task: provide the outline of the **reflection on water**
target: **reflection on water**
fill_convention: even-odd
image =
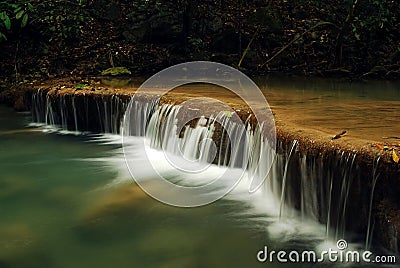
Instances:
[[[389,137],[397,137],[400,132],[400,127],[398,123],[400,116],[400,82],[381,81],[357,82],[342,81],[326,79],[290,78],[275,78],[260,78],[256,81],[265,94],[279,121],[286,125],[308,132],[322,133],[323,137],[328,139],[343,130],[347,130],[348,135],[345,140],[352,140],[353,144],[364,145],[374,143],[394,143],[399,140]]]
[[[342,100],[350,99],[351,100],[361,100],[396,101],[400,100],[400,81],[377,81],[360,82],[362,81],[352,82],[343,80],[320,78],[292,77],[281,77],[262,77],[254,79],[260,88],[269,91],[276,92],[295,93],[300,98],[305,96],[309,96],[310,100],[335,98]]]

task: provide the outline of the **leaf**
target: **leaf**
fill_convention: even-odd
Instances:
[[[376,147],[380,150],[384,150],[384,146],[379,144],[375,144]]]
[[[4,23],[7,30],[10,30],[11,28],[11,21],[9,17],[7,16],[9,15],[5,15],[5,18]]]
[[[4,11],[2,12],[0,12],[0,18],[1,20],[5,20],[6,14],[6,12]]]
[[[77,84],[76,87],[76,89],[83,89],[84,87],[84,85],[82,84]]]
[[[2,33],[0,31],[0,41],[4,40],[7,41],[7,40],[6,36]]]
[[[393,148],[392,154],[392,158],[395,163],[398,163],[399,162],[399,158],[394,149]]]
[[[28,21],[29,16],[27,16],[29,15],[25,13],[22,19],[21,26],[22,28],[26,26]]]
[[[30,3],[26,4],[28,5],[28,9],[32,12],[34,11],[34,8],[32,4]]]
[[[15,16],[15,17],[18,21],[24,14],[26,12],[24,10],[20,10]]]

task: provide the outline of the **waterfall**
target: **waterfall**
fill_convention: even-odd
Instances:
[[[345,237],[349,218],[354,222],[353,215],[348,214],[350,204],[354,207],[358,205],[350,203],[353,180],[357,179],[355,167],[356,154],[347,154],[340,152],[324,160],[320,155],[310,155],[302,153],[294,154],[299,143],[296,139],[290,144],[278,143],[278,154],[274,160],[259,127],[252,129],[248,122],[243,129],[223,112],[208,118],[201,116],[194,125],[185,125],[181,130],[177,127],[182,107],[173,105],[158,105],[153,102],[144,103],[139,101],[133,101],[127,115],[130,119],[125,127],[128,134],[139,136],[145,136],[148,144],[152,148],[165,151],[174,154],[180,154],[186,159],[212,163],[217,165],[245,169],[250,176],[264,177],[269,173],[267,185],[274,196],[280,203],[279,214],[283,217],[283,208],[297,208],[301,217],[326,222],[326,236],[336,239]],[[217,149],[213,147],[211,142],[201,142],[215,140],[214,132],[219,126],[217,121],[223,122],[224,128],[220,135]],[[274,162],[270,171],[267,167],[268,161]],[[284,215],[290,216],[290,210]],[[331,237],[330,228],[334,231]]]
[[[341,183],[340,191],[339,206],[338,210],[340,213],[337,218],[336,229],[336,234],[335,238],[340,239],[344,237],[346,220],[346,211],[349,192],[352,178],[350,175],[356,156],[351,157],[351,155],[344,157],[342,152],[342,156],[340,159],[341,164],[340,169],[343,173]]]
[[[49,92],[43,89],[40,89],[32,94],[31,105],[31,111],[34,122],[42,123],[67,130],[78,131],[93,131],[105,133],[111,133],[116,134],[120,132],[120,127],[121,119],[125,111],[129,99],[120,97],[116,95],[93,96],[69,94],[57,94],[57,92],[51,91]]]
[[[122,96],[76,95],[62,95],[40,89],[32,94],[31,108],[33,120],[73,131],[90,131],[120,134],[122,126],[126,135],[143,137],[151,148],[174,154],[179,154],[189,161],[194,160],[218,166],[246,170],[248,177],[267,178],[265,194],[273,195],[280,205],[279,213],[289,217],[293,213],[301,217],[315,220],[325,224],[327,238],[344,238],[348,230],[366,230],[365,247],[370,248],[374,226],[374,193],[379,176],[378,167],[379,159],[374,161],[372,171],[372,187],[361,181],[357,154],[341,151],[331,151],[327,154],[298,149],[302,145],[300,140],[281,140],[277,142],[277,154],[273,154],[262,132],[262,126],[251,126],[249,118],[241,125],[224,112],[206,116],[198,116],[196,121],[180,125],[182,114],[189,112],[178,105],[160,104],[158,99],[141,99],[130,102],[130,99]],[[394,225],[390,232],[397,236],[398,231]],[[121,126],[122,121],[129,122],[129,125]],[[393,247],[397,249],[397,243],[393,242]]]
[[[326,237],[329,237],[330,235],[331,214],[332,204],[332,196],[333,184],[333,180],[332,173],[329,172],[328,174],[329,182],[328,180],[329,185],[328,198],[328,207],[327,211],[326,228]]]
[[[285,190],[288,166],[293,152],[296,147],[297,143],[297,140],[294,140],[292,144],[291,148],[287,157],[282,181],[282,187],[280,201],[279,217],[283,216],[282,215],[285,196],[286,191]]]
[[[47,93],[45,90],[39,89],[34,93],[32,95],[32,101],[31,108],[32,118],[34,122],[45,122],[46,112],[47,107],[46,103],[46,99]]]
[[[49,95],[46,96],[45,116],[44,123],[48,124],[49,125],[56,125],[58,121],[58,119],[57,114],[54,113],[53,106],[51,99]],[[62,122],[58,123],[61,124],[61,123]]]
[[[145,103],[138,101],[132,101],[125,116],[129,119],[124,121],[128,123],[124,127],[125,134],[133,136],[145,136],[150,146],[156,149],[160,149],[177,154],[181,152],[182,156],[191,160],[198,160],[213,163],[219,166],[225,166],[236,168],[250,169],[251,173],[260,175],[261,170],[257,170],[257,164],[260,160],[259,156],[250,157],[250,151],[255,150],[259,153],[263,151],[262,133],[258,130],[253,133],[249,124],[244,128],[242,127],[223,112],[217,114],[208,118],[201,116],[193,127],[186,125],[182,129],[178,129],[177,122],[181,107],[179,106],[165,104],[158,107],[156,101]],[[219,148],[213,146],[214,130],[221,125],[217,122],[222,122],[226,127],[222,132],[221,142]]]
[[[145,136],[147,127],[149,123],[151,116],[154,115],[154,112],[158,104],[158,100],[152,100],[151,102],[147,102],[135,101],[130,102],[126,110],[125,117],[125,121],[130,122],[131,127],[123,126],[126,135],[135,136]],[[157,130],[154,125],[149,129],[153,129]],[[160,121],[162,120],[157,120]]]
[[[380,175],[381,174],[377,174],[378,167],[380,159],[380,157],[378,157],[375,162],[375,159],[373,164],[372,181],[372,187],[371,191],[369,207],[368,218],[368,222],[366,238],[365,243],[365,248],[368,249],[370,248],[372,239],[371,240],[373,230],[373,226],[371,227],[372,210],[374,194],[376,183]]]
[[[75,96],[72,96],[72,103],[73,113],[74,121],[75,131],[79,131],[78,123],[78,119],[76,105]]]

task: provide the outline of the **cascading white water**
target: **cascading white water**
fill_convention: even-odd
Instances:
[[[75,131],[79,131],[78,123],[78,119],[76,105],[75,96],[73,96],[72,99],[72,103],[73,113],[74,121]]]
[[[115,95],[109,96],[101,96],[94,98],[90,98],[80,95],[74,95],[51,93],[50,95],[46,90],[40,89],[32,94],[31,110],[34,122],[42,123],[67,130],[80,131],[98,131],[104,133],[112,133],[116,134],[120,132],[120,127],[121,119],[126,108],[127,102]]]
[[[266,146],[260,128],[256,128],[252,131],[247,123],[245,128],[239,126],[228,116],[222,112],[208,119],[202,118],[198,121],[195,129],[186,125],[180,138],[176,125],[179,106],[167,105],[158,106],[157,100],[131,102],[127,108],[118,96],[113,96],[107,100],[102,97],[95,99],[95,107],[101,131],[107,133],[118,133],[121,114],[126,110],[130,123],[129,127],[124,126],[128,135],[137,136],[145,136],[152,148],[162,149],[172,153],[181,153],[188,159],[198,159],[204,162],[213,162],[219,166],[225,166],[246,169],[250,178],[256,176],[263,178],[269,173],[268,186],[274,195],[279,198],[286,196],[281,204],[286,207],[296,207],[293,189],[282,189],[282,183],[290,177],[296,176],[300,178],[300,209],[302,217],[310,217],[317,221],[320,217],[321,210],[327,214],[327,226],[331,226],[332,216],[332,188],[334,174],[325,174],[321,169],[322,162],[318,164],[315,159],[307,159],[307,155],[303,155],[301,159],[296,159],[292,161],[300,161],[300,172],[296,174],[287,174],[287,157],[279,155],[275,159],[268,146]],[[90,123],[89,115],[93,110],[89,111],[89,101],[84,97],[83,108],[76,104],[77,100],[75,96],[67,100],[65,96],[52,97],[43,90],[39,90],[32,98],[32,111],[35,121],[41,121],[51,125],[59,125],[64,128],[75,130],[79,129]],[[221,146],[215,148],[211,145],[216,121],[223,122],[224,130],[219,138]],[[340,195],[341,207],[337,212],[345,210],[349,184],[343,181],[343,190]],[[323,187],[323,183],[317,182],[327,176],[332,187],[327,192],[326,196],[319,197],[324,191],[318,190],[318,184]],[[340,228],[342,234],[345,228],[342,223],[344,218],[344,211],[341,216],[335,216],[336,229]],[[347,178],[346,170],[350,167],[340,163],[344,161],[342,156],[339,160],[339,166],[344,171],[343,178]],[[328,204],[322,210],[320,207],[319,202]],[[269,162],[274,162],[272,169],[268,170]],[[70,112],[67,107],[73,107]],[[80,115],[85,114],[86,118]]]
[[[369,249],[371,245],[371,240],[373,229],[373,223],[371,227],[372,212],[372,208],[376,183],[380,175],[377,171],[380,159],[380,157],[379,157],[375,160],[374,158],[372,177],[372,186],[370,200],[368,215],[368,222],[366,238],[365,243],[365,249]],[[397,237],[397,236],[398,235],[394,236]],[[398,251],[397,249],[396,252]]]
[[[316,213],[318,210],[318,192],[322,192],[321,189],[318,189],[317,181],[314,178],[318,177],[321,171],[318,164],[323,165],[323,162],[317,162],[317,159],[311,159],[311,165],[307,168],[302,168],[301,171],[301,204],[300,211],[303,218],[307,217],[312,219],[318,221],[318,214]],[[300,159],[302,167],[307,167],[307,155],[303,155]],[[325,200],[321,199],[321,203]],[[320,205],[323,206],[323,204]]]
[[[181,107],[170,105],[159,105],[157,100],[131,102],[129,108],[119,96],[97,97],[92,100],[85,98],[72,97],[50,96],[43,90],[38,90],[32,97],[32,114],[35,121],[58,126],[73,130],[91,130],[90,125],[100,124],[100,132],[116,133],[120,132],[120,124],[122,116],[125,110],[130,123],[130,127],[123,126],[129,135],[145,137],[150,147],[167,151],[174,154],[182,153],[185,158],[213,164],[222,167],[239,168],[247,171],[249,179],[255,176],[262,178],[269,174],[265,187],[269,189],[265,194],[273,195],[278,199],[282,199],[282,208],[296,208],[301,217],[308,218],[326,223],[326,236],[340,238],[344,237],[347,227],[349,207],[352,205],[350,189],[355,178],[354,172],[356,155],[343,153],[326,159],[301,153],[293,155],[289,165],[288,157],[292,148],[281,142],[277,143],[279,153],[275,158],[268,147],[259,127],[252,129],[246,121],[244,128],[240,127],[223,112],[207,118],[201,117],[194,127],[186,126],[178,132],[177,126],[178,114]],[[370,246],[374,226],[371,211],[374,191],[377,175],[374,180],[371,196],[368,200],[369,206],[369,217],[366,241],[366,247]],[[219,137],[214,137],[217,122],[223,122],[224,128]],[[215,138],[219,139],[221,146],[215,147],[211,141]],[[267,163],[274,162],[270,171]],[[290,216],[291,211],[287,210],[284,216]]]
[[[132,101],[128,109],[125,117],[129,118],[123,127],[125,132],[132,136],[145,136],[148,144],[153,148],[157,149],[161,149],[170,153],[181,155],[190,160],[199,160],[203,162],[216,164],[218,166],[226,166],[232,168],[240,168],[248,171],[251,177],[257,176],[264,179],[268,174],[268,163],[274,162],[274,155],[267,146],[259,126],[253,132],[249,123],[244,128],[232,119],[230,115],[222,111],[216,115],[208,118],[202,117],[199,118],[194,128],[187,125],[183,126],[183,129],[178,129],[177,125],[178,117],[181,107],[173,105],[161,105],[158,109],[155,101],[144,103],[140,101]],[[225,146],[216,147],[213,142],[213,137],[217,122],[221,122],[224,127],[221,140],[225,142]]]
[[[344,171],[342,182],[340,201],[341,206],[339,210],[341,214],[338,218],[337,222],[336,231],[337,229],[336,239],[340,239],[340,238],[344,237],[346,229],[346,213],[347,205],[349,194],[350,186],[352,182],[353,177],[348,173],[351,172],[351,171],[354,165],[355,157],[356,159],[356,154],[351,155],[350,153],[347,158],[346,156],[345,167],[341,169]]]
[[[38,91],[32,94],[32,102],[31,109],[32,117],[34,122],[42,122],[45,120],[46,102],[46,98],[47,92],[41,89],[38,89]]]
[[[49,125],[56,125],[58,120],[57,118],[56,120],[56,115],[54,112],[52,103],[49,95],[47,95],[46,98],[45,118],[44,122]]]
[[[214,128],[213,125],[207,125],[205,117],[200,118],[195,128],[190,128],[189,126],[185,126],[183,137],[179,139],[176,123],[177,119],[176,118],[180,108],[179,106],[163,105],[151,118],[146,132],[146,136],[152,148],[162,149],[172,153],[179,154],[190,160],[199,160],[204,162],[208,162],[212,161],[211,157],[213,150],[211,150],[211,142],[202,142],[205,141],[213,139],[212,138]]]
[[[286,161],[285,166],[284,173],[282,181],[282,187],[280,201],[279,217],[283,216],[282,215],[285,197],[285,193],[286,193],[285,189],[286,184],[287,174],[288,167],[292,154],[296,147],[298,142],[296,141],[298,140],[294,140],[292,144],[291,148],[287,157],[286,156]]]
[[[275,205],[277,218],[281,218],[282,224],[286,223],[288,218],[299,218],[308,223],[310,219],[317,223],[322,218],[327,219],[326,234],[329,239],[345,238],[347,211],[354,164],[356,155],[352,154],[345,156],[341,154],[333,159],[332,166],[342,168],[338,170],[331,170],[331,168],[324,168],[324,161],[320,158],[294,153],[299,143],[295,140],[289,147],[280,142],[279,147],[286,153],[278,154],[275,160],[259,128],[251,129],[250,124],[241,129],[223,112],[207,118],[201,116],[194,126],[185,125],[182,129],[178,129],[179,114],[183,107],[171,105],[163,105],[159,106],[155,103],[145,103],[138,101],[131,104],[134,109],[130,109],[127,114],[131,121],[125,120],[124,130],[133,135],[145,138],[148,146],[154,149],[179,155],[189,160],[198,160],[208,163],[213,163],[217,166],[222,167],[245,169],[248,178],[255,176],[264,177],[268,174],[268,179],[263,188],[263,200]],[[229,140],[225,145],[215,149],[210,143],[201,141],[215,139],[213,136],[218,116],[225,127],[218,138]],[[271,171],[266,167],[269,160],[274,162]],[[156,166],[160,162],[160,158],[154,157]],[[181,174],[170,178],[182,178]],[[247,188],[250,182],[244,181]],[[335,210],[331,210],[331,206],[335,206]],[[191,175],[187,175],[188,182]],[[299,208],[297,212],[292,208]],[[332,237],[330,229],[334,231]],[[322,236],[326,235],[322,230]]]

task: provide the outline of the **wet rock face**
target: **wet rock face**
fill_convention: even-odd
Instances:
[[[350,152],[324,150],[316,154],[313,150],[306,149],[310,144],[300,145],[297,152],[288,160],[285,160],[290,146],[290,142],[279,136],[278,156],[277,160],[278,170],[283,170],[284,162],[289,161],[284,201],[290,207],[296,208],[300,213],[308,218],[313,218],[329,227],[329,236],[339,239],[348,237],[348,232],[355,232],[349,236],[357,235],[360,243],[372,244],[378,247],[382,246],[391,252],[399,253],[400,235],[400,208],[399,189],[400,171],[390,163],[380,161],[376,158],[371,159],[363,155]],[[280,194],[280,187],[275,194]],[[282,180],[282,175],[278,181]]]
[[[14,103],[14,109],[17,111],[25,111],[26,109],[26,105],[25,105],[23,96],[19,96]]]
[[[7,90],[0,92],[0,103],[12,107],[17,111],[26,111],[29,109],[28,108],[25,101],[26,99],[24,95],[24,92],[17,90],[13,89],[15,90]]]
[[[399,196],[400,188],[400,168],[394,165],[388,170],[384,170],[380,172],[376,185],[376,193],[374,199],[374,203],[378,204],[374,208],[374,213],[376,216],[374,219],[376,238],[383,246],[393,252],[400,253],[400,201]]]
[[[7,105],[10,105],[14,103],[14,97],[13,97],[11,92],[9,91],[3,91],[1,92],[0,93],[0,103],[3,103]]]
[[[393,252],[399,252],[400,240],[400,206],[388,198],[384,198],[384,199],[380,201],[376,210],[377,216],[375,220],[376,230],[376,237],[379,242],[386,248]]]

